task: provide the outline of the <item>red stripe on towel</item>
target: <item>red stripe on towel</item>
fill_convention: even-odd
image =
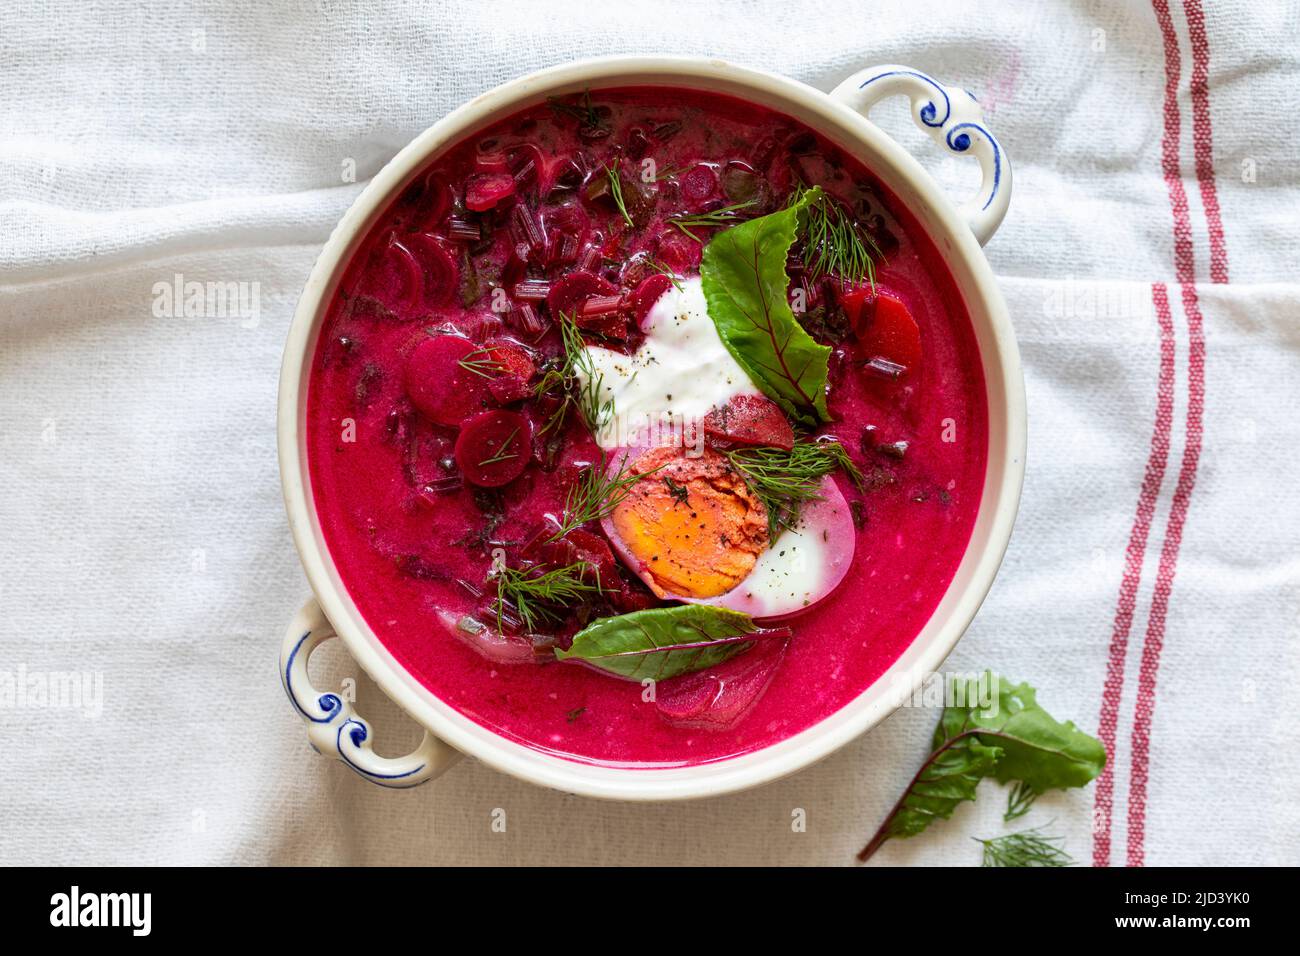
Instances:
[[[1145,823],[1149,778],[1151,729],[1156,702],[1158,670],[1166,632],[1167,615],[1184,529],[1197,474],[1202,443],[1205,384],[1205,346],[1204,325],[1195,284],[1195,269],[1185,193],[1179,167],[1181,124],[1177,95],[1181,61],[1167,0],[1152,0],[1161,31],[1166,62],[1165,133],[1162,143],[1162,164],[1174,220],[1175,263],[1189,335],[1188,388],[1184,451],[1163,541],[1139,671],[1137,698],[1131,739],[1127,858],[1129,866],[1145,865]]]
[[[1152,286],[1152,297],[1159,326],[1160,356],[1155,420],[1146,467],[1128,545],[1110,645],[1106,679],[1099,723],[1099,736],[1110,758],[1097,782],[1095,797],[1093,862],[1095,866],[1108,866],[1110,857],[1114,783],[1113,757],[1129,639],[1150,529],[1169,456],[1173,409],[1175,366],[1174,330],[1166,285],[1158,283]]]
[[[1131,771],[1129,796],[1127,861],[1129,866],[1142,866],[1144,862],[1145,821],[1149,772],[1150,734],[1156,699],[1158,669],[1165,636],[1167,615],[1184,529],[1197,474],[1202,444],[1205,389],[1205,341],[1203,323],[1195,286],[1190,283],[1182,286],[1183,304],[1187,319],[1189,339],[1188,373],[1189,385],[1185,446],[1161,553],[1139,673],[1137,697],[1131,745]]]
[[[1192,54],[1192,66],[1190,82],[1193,122],[1193,142],[1196,172],[1205,214],[1210,245],[1210,276],[1213,283],[1228,283],[1228,260],[1224,233],[1217,194],[1213,155],[1213,140],[1209,101],[1209,46],[1201,0],[1186,0],[1185,7]]]

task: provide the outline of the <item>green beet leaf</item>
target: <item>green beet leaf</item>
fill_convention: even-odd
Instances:
[[[569,650],[555,649],[557,659],[581,661],[615,675],[638,681],[646,679],[663,680],[711,667],[747,650],[760,638],[790,635],[789,628],[759,629],[748,614],[705,605],[682,605],[634,612],[618,616],[598,619],[576,634]]]
[[[796,320],[788,302],[787,257],[797,235],[800,215],[821,196],[821,190],[813,187],[786,209],[720,231],[705,248],[700,271],[702,288],[711,317],[725,346],[757,387],[792,416],[811,425],[829,420],[825,395],[831,348],[817,344]]]
[[[990,673],[985,678],[987,708],[980,703],[980,682],[976,679],[954,681],[950,691],[952,704],[946,707],[934,732],[931,753],[881,827],[858,856],[865,861],[889,838],[915,836],[937,819],[948,819],[963,800],[974,800],[979,782],[987,776],[1003,783],[1015,781],[1034,795],[1048,790],[1084,786],[1101,773],[1107,757],[1101,742],[1077,729],[1072,722],[1057,722],[1036,701],[1035,690],[1026,683],[1014,684]]]

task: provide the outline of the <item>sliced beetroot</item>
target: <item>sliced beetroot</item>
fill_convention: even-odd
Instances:
[[[489,402],[486,378],[475,370],[475,357],[482,352],[470,340],[456,335],[444,334],[430,337],[419,343],[408,358],[404,378],[407,393],[416,409],[433,421],[445,425],[458,425],[467,417],[481,411]]]
[[[904,302],[889,293],[879,292],[871,299],[862,302],[856,314],[849,314],[858,337],[865,359],[881,358],[910,370],[915,369],[923,358],[919,327]]]
[[[593,583],[598,580],[603,590],[614,592],[623,587],[618,563],[608,543],[602,536],[578,527],[557,540],[549,541],[549,529],[541,531],[535,540],[526,547],[525,552],[530,559],[542,564],[559,567],[581,562],[589,566]]]
[[[513,175],[507,171],[478,173],[467,178],[465,188],[465,207],[473,211],[484,211],[495,207],[498,203],[514,194],[515,182]]]
[[[644,320],[653,306],[668,289],[672,287],[672,278],[659,272],[643,279],[629,295],[627,301],[632,318],[639,327],[644,327]]]
[[[511,343],[500,343],[487,347],[486,362],[489,377],[487,383],[493,398],[500,404],[509,404],[529,397],[532,392],[531,382],[536,370],[535,364],[527,351],[521,346]]]
[[[451,212],[454,201],[454,191],[449,183],[435,173],[427,176],[417,200],[417,208],[411,219],[412,225],[419,229],[438,230]]]
[[[703,164],[697,164],[679,176],[679,183],[682,195],[694,208],[704,201],[713,197],[717,191],[718,183],[717,175],[710,166]]]
[[[625,342],[634,337],[631,321],[625,314],[616,313],[588,316],[579,315],[576,320],[576,324],[584,331],[600,338],[620,342]]]
[[[445,305],[455,296],[460,284],[460,270],[456,260],[438,238],[429,234],[415,233],[401,237],[401,241],[419,265],[422,279],[422,297],[425,304],[433,306]]]
[[[423,271],[413,252],[395,235],[375,246],[367,261],[366,267],[357,273],[356,284],[348,293],[354,297],[369,297],[399,316],[407,316],[422,302],[424,291]]]
[[[580,528],[567,533],[566,538],[574,548],[574,559],[588,564],[598,576],[602,589],[615,590],[620,588],[622,584],[617,561],[608,543],[602,536]]]
[[[553,283],[547,297],[547,301],[552,317],[557,317],[562,314],[574,315],[586,300],[593,297],[617,295],[619,290],[613,284],[602,278],[586,271],[574,271]]]
[[[784,656],[789,640],[789,628],[784,637],[773,635],[759,641],[748,651],[706,670],[661,682],[656,693],[656,708],[665,721],[677,727],[715,731],[732,729],[750,712],[770,684]]]
[[[724,408],[711,410],[704,419],[703,427],[706,434],[742,444],[768,446],[789,450],[793,447],[794,437],[793,428],[783,412],[774,402],[762,395],[740,395],[732,398]]]
[[[492,410],[479,413],[464,423],[455,445],[455,458],[466,481],[482,487],[497,487],[507,484],[522,473],[532,457],[532,430],[528,419],[516,412],[501,410]]]
[[[679,276],[691,275],[698,272],[701,258],[702,247],[700,243],[674,229],[661,235],[657,240],[656,257],[667,269]]]

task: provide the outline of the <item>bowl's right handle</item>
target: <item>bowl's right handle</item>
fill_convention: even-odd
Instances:
[[[893,95],[907,95],[911,101],[914,122],[938,144],[953,154],[976,156],[982,168],[982,184],[976,196],[957,207],[980,245],[985,245],[1000,225],[1007,211],[1012,189],[1012,172],[1010,163],[997,140],[984,125],[981,108],[972,93],[960,88],[944,86],[925,73],[901,65],[884,65],[864,69],[849,77],[832,91],[831,96],[865,116],[880,100]]]
[[[308,662],[316,647],[337,634],[314,598],[302,608],[291,622],[283,639],[279,665],[281,681],[292,705],[306,724],[311,745],[319,753],[335,757],[367,780],[388,788],[410,788],[437,777],[460,758],[461,753],[426,731],[419,746],[410,754],[394,758],[383,757],[373,752],[370,724],[355,712],[348,700],[336,693],[319,691],[309,682]]]

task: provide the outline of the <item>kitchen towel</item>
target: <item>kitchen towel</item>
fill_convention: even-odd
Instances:
[[[71,0],[0,7],[0,689],[78,674],[79,699],[0,694],[6,730],[0,777],[0,861],[7,863],[848,864],[923,760],[936,712],[908,708],[822,763],[757,791],[688,804],[620,806],[533,788],[467,760],[427,787],[388,793],[311,752],[274,674],[282,628],[308,595],[280,506],[274,428],[278,360],[295,301],[327,232],[385,160],[448,110],[503,81],[547,65],[603,53],[664,52],[715,56],[785,74],[825,90],[867,64],[902,62],[974,91],[1017,170],[1010,214],[987,250],[1020,337],[1030,409],[1030,447],[1022,510],[1001,575],[949,669],[993,669],[1034,684],[1049,711],[1101,736],[1113,754],[1108,775],[1087,789],[1045,796],[1022,823],[1047,827],[1082,865],[1300,863],[1300,756],[1291,739],[1300,675],[1300,423],[1300,161],[1289,111],[1300,76],[1300,9],[1293,3],[1132,0],[1123,3],[573,2],[84,3]],[[1002,833],[1003,792],[986,782],[977,800],[915,840],[890,842],[873,863],[979,863],[978,838]],[[332,646],[318,680],[359,677],[359,709],[376,723],[381,751],[410,746],[418,731]],[[974,188],[976,164],[939,155],[894,99],[873,113],[958,197]],[[237,294],[222,313],[190,318],[161,291],[179,281],[235,283]]]

